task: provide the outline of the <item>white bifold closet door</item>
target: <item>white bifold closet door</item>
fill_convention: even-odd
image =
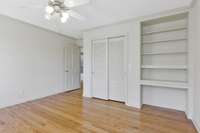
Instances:
[[[108,99],[108,92],[107,75],[107,41],[105,40],[99,40],[97,41],[93,41],[93,68],[92,77],[93,79],[92,84],[93,90],[92,88],[92,93],[93,97],[99,98],[102,99]]]
[[[108,40],[109,48],[108,53],[109,58],[108,60],[109,72],[108,76],[109,86],[108,85],[109,91],[109,99],[117,101],[125,101],[125,69],[124,50],[124,37],[121,37],[117,38],[113,38]]]
[[[65,89],[68,90],[72,90],[80,88],[80,48],[76,46],[69,46],[65,48]]]
[[[125,51],[125,46],[124,37],[119,37],[117,38],[111,38],[103,40],[93,41],[93,70],[92,79],[93,77],[92,86],[92,93],[93,97],[104,99],[108,100],[108,99],[117,101],[121,101],[124,102],[125,100],[125,94],[126,90],[125,83],[125,60],[124,62],[125,57],[124,56],[125,54],[124,49]]]

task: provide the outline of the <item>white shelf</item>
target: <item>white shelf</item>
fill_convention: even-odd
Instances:
[[[150,35],[163,33],[168,32],[178,31],[183,30],[187,30],[187,28],[185,27],[181,28],[173,29],[165,30],[161,31],[163,30],[159,31],[157,31],[147,32],[142,34],[143,36]]]
[[[173,82],[159,81],[144,80],[141,80],[140,83],[141,85],[154,86],[163,87],[174,88],[187,90],[188,88],[188,84],[187,83],[177,82]]]
[[[175,67],[175,65],[171,66],[173,65],[165,66],[151,65],[142,65],[142,67],[140,68],[147,69],[169,69],[180,70],[178,69],[182,70],[186,70],[187,68],[187,66],[183,66],[185,65],[181,66],[176,65]]]
[[[154,44],[160,43],[171,42],[183,41],[187,41],[187,39],[186,38],[182,38],[182,39],[168,40],[158,41],[147,42],[143,42],[142,41],[143,45]]]
[[[177,54],[187,54],[187,52],[150,52],[152,53],[148,52],[150,53],[144,53],[141,55],[169,55],[174,54],[172,55]]]

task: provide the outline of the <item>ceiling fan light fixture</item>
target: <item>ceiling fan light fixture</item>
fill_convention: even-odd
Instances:
[[[70,0],[66,0],[65,3],[67,5],[70,7],[73,7],[75,5],[74,1]]]
[[[54,12],[54,8],[53,7],[48,5],[46,8],[46,13],[51,14]]]
[[[64,23],[71,17],[73,17],[80,20],[84,20],[84,17],[83,17],[71,9],[73,7],[79,6],[84,4],[89,3],[87,2],[91,0],[80,0],[83,1],[87,1],[85,2],[80,2],[78,3],[73,0],[47,0],[49,1],[48,3],[48,7],[47,5],[45,9],[46,13],[45,18],[48,20],[50,20],[52,16],[58,16],[59,14],[60,20],[63,24]]]
[[[45,14],[45,18],[48,20],[52,19],[51,18],[51,15],[49,14]]]
[[[65,12],[63,12],[61,16],[61,19],[60,19],[62,23],[68,22],[66,21],[68,20],[70,16],[69,13]]]
[[[67,19],[63,17],[60,18],[62,19],[60,19],[62,23],[66,23],[67,21]]]
[[[70,16],[68,12],[63,12],[62,14],[62,18],[63,17],[68,19]]]

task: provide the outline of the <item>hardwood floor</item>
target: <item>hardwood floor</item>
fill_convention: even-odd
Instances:
[[[82,98],[82,92],[79,90],[71,92],[61,94],[30,102],[26,103],[3,109],[0,110],[0,133],[196,133],[196,132],[191,122],[186,119],[184,113],[165,109],[148,106],[143,107],[142,111],[123,105],[123,104],[111,101],[106,101],[95,99]]]

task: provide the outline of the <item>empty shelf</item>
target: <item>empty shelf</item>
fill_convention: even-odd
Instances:
[[[163,33],[168,32],[178,31],[183,30],[187,30],[187,28],[185,27],[182,28],[172,29],[160,31],[156,31],[148,32],[142,34],[143,36],[150,35]]]
[[[177,70],[175,69],[179,70],[177,69],[183,70],[187,69],[187,66],[177,66],[179,65],[174,66],[176,65],[172,66],[174,65],[165,66],[151,65],[142,65],[142,67],[140,68],[147,69],[173,69]]]
[[[177,82],[173,82],[159,81],[144,80],[141,80],[140,83],[142,85],[152,86],[167,87],[171,88],[184,89],[184,90],[188,89],[188,84],[187,83]]]
[[[183,41],[187,41],[187,39],[186,38],[182,38],[182,39],[168,40],[159,41],[149,42],[143,42],[143,45],[150,44],[154,44],[161,43],[170,42]]]
[[[187,52],[150,52],[148,53],[144,53],[141,55],[167,55],[174,54],[172,55],[177,54],[187,54]]]

